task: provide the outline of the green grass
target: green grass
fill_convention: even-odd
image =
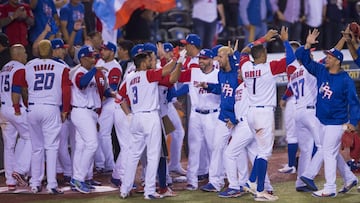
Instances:
[[[338,194],[338,196],[334,198],[316,198],[311,196],[311,193],[300,193],[295,191],[294,185],[294,181],[288,181],[290,182],[277,183],[273,185],[276,191],[275,192],[279,197],[278,203],[306,203],[310,202],[321,203],[355,203],[360,202],[360,192],[359,194],[354,187],[352,191],[346,194]],[[216,197],[218,196],[214,193],[210,193],[199,191],[177,191],[178,195],[177,197],[167,198],[163,199],[155,200],[156,202],[183,203],[217,203],[221,202],[232,203],[236,203],[255,202],[250,194],[247,194],[241,197],[228,199]],[[98,196],[84,195],[80,200],[78,197],[75,199],[63,198],[55,200],[41,200],[41,202],[56,203],[64,202],[71,203],[115,203],[113,202],[119,203],[123,202],[130,203],[136,203],[149,202],[149,200],[143,200],[143,194],[136,194],[126,199],[120,199],[118,193],[113,193],[111,194]],[[317,186],[322,189],[324,181],[316,180]],[[342,184],[340,180],[338,180],[337,185],[340,187]],[[36,200],[31,202],[37,202]]]

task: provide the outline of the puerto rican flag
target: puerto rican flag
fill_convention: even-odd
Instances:
[[[136,9],[141,8],[152,10],[158,12],[164,12],[175,8],[176,4],[176,0],[95,0],[93,4],[93,9],[96,15],[101,19],[102,23],[105,23],[108,28],[116,29],[121,27],[126,24],[129,20],[131,15]]]

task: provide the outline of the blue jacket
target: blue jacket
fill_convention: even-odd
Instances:
[[[331,74],[325,66],[312,60],[310,57],[310,50],[306,49],[302,46],[296,50],[296,55],[299,56],[305,68],[313,75],[317,78],[317,85],[319,89],[318,91],[316,107],[316,115],[322,124],[327,125],[340,125],[348,122],[349,120],[352,125],[356,126],[359,119],[359,114],[360,106],[355,86],[353,81],[350,77],[346,72],[342,70],[336,74]]]
[[[238,83],[238,72],[237,74],[238,66],[238,59],[235,55],[233,56],[229,56],[229,62],[231,67],[231,71],[227,72],[220,70],[218,74],[218,82],[220,83],[214,84],[210,84],[209,82],[207,90],[215,94],[217,94],[221,95],[219,119],[225,122],[226,122],[225,119],[229,119],[235,126],[238,122],[236,118],[234,110],[235,98],[235,91],[239,84]]]

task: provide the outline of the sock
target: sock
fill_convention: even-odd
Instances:
[[[258,192],[262,192],[264,189],[265,176],[267,171],[267,160],[260,158],[258,159],[257,160],[257,171],[258,177],[257,186],[257,190]]]
[[[298,148],[298,143],[291,143],[293,144],[288,144],[288,163],[289,167],[295,166],[296,159],[296,155]]]
[[[158,170],[158,174],[159,184],[160,188],[165,188],[167,187],[166,180],[166,157],[160,157],[159,165]]]
[[[256,182],[257,174],[257,157],[255,157],[254,163],[249,177],[249,181],[252,182]]]
[[[314,144],[312,154],[312,158],[314,156],[317,151],[317,147],[316,146],[314,142]]]

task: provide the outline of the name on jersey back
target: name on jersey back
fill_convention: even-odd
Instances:
[[[34,71],[39,71],[48,70],[52,70],[50,71],[54,70],[54,66],[56,65],[52,64],[38,64],[40,65],[36,65],[32,68],[34,68]]]
[[[304,70],[302,69],[299,71],[297,71],[292,74],[291,75],[291,80],[293,80],[299,77],[303,76]]]
[[[261,76],[261,70],[252,70],[248,71],[245,71],[245,78],[257,78]]]

